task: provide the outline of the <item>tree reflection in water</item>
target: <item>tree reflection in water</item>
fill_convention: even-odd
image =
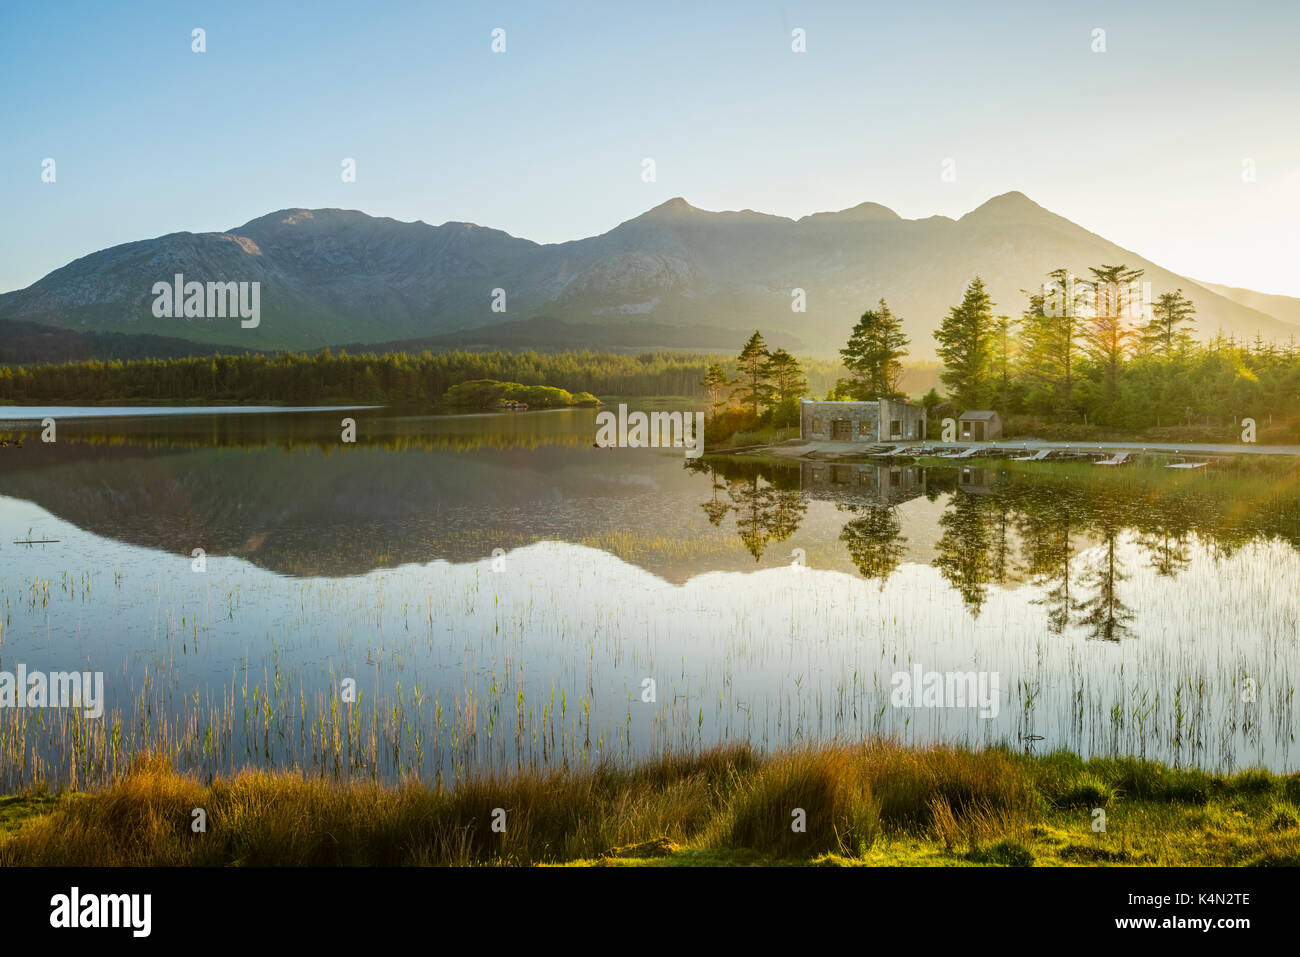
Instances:
[[[995,467],[928,467],[829,462],[791,464],[712,460],[690,466],[725,482],[737,533],[757,560],[768,544],[786,540],[797,531],[811,501],[830,502],[847,518],[838,537],[861,576],[884,584],[906,560],[909,542],[900,508],[914,498],[944,501],[930,562],[960,594],[969,612],[978,618],[993,587],[1020,581],[1039,587],[1049,630],[1057,635],[1077,626],[1091,639],[1115,642],[1132,635],[1133,607],[1126,591],[1134,549],[1159,576],[1175,577],[1189,565],[1195,545],[1208,545],[1225,556],[1251,541],[1276,539],[1300,548],[1300,495],[1294,482],[1277,483],[1275,477],[1228,473],[1173,477],[1155,470],[1100,476],[1081,465],[1051,466],[1030,471]],[[722,519],[715,497],[705,508],[716,525]]]

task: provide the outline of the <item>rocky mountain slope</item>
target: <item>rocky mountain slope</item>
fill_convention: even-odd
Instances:
[[[675,198],[599,236],[547,246],[468,223],[400,222],[355,211],[286,209],[221,233],[175,233],[94,252],[51,273],[28,288],[0,295],[0,317],[90,334],[150,335],[248,349],[308,349],[331,345],[430,339],[501,344],[501,337],[474,331],[546,317],[555,348],[609,340],[633,347],[699,347],[701,331],[735,330],[737,347],[752,328],[815,353],[828,355],[841,346],[858,315],[883,295],[902,318],[918,359],[933,354],[932,332],[974,274],[983,276],[1001,313],[1019,316],[1029,289],[1060,265],[1086,275],[1088,266],[1114,262],[1145,269],[1154,295],[1180,287],[1197,303],[1199,332],[1283,340],[1300,330],[1295,300],[1200,284],[1172,273],[1012,192],[994,198],[960,218],[905,219],[873,202],[795,220],[751,211],[708,212]],[[157,318],[151,313],[153,283],[170,282],[177,272],[188,281],[261,282],[261,321],[256,329],[242,328],[237,318]],[[806,312],[791,310],[795,289],[804,290]]]

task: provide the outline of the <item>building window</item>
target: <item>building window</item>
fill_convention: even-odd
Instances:
[[[812,433],[819,434],[823,432],[823,420],[820,418],[814,418],[812,421]]]
[[[902,438],[902,422],[899,420],[891,420],[890,429],[890,434],[891,438]]]

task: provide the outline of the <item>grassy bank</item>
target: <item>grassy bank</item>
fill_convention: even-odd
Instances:
[[[1022,415],[1006,415],[1003,424],[1003,441],[1046,439],[1061,442],[1100,442],[1207,443],[1235,444],[1241,441],[1243,427],[1239,418],[1225,421],[1126,428],[1055,420]],[[1257,423],[1257,441],[1261,444],[1292,444],[1300,439],[1300,417],[1266,414]],[[939,422],[936,418],[930,423],[933,440],[939,440],[941,433]]]
[[[798,426],[786,427],[776,427],[768,425],[761,425],[753,428],[737,431],[715,442],[706,442],[708,452],[718,452],[733,449],[775,445],[800,436]]]
[[[23,795],[0,800],[0,865],[405,865],[554,864],[666,865],[807,863],[897,865],[1300,865],[1300,774],[1280,776],[1256,770],[1225,777],[1130,759],[1083,760],[1066,752],[1034,757],[1005,750],[917,749],[875,742],[818,746],[765,758],[740,745],[640,764],[547,774],[524,773],[435,792],[414,783],[392,787],[250,771],[208,784],[174,772],[164,761],[145,759],[99,794]],[[195,808],[206,811],[207,832],[192,831]],[[495,808],[504,809],[504,834],[492,829]],[[804,811],[806,830],[793,830],[796,808]],[[1093,829],[1104,811],[1105,832]]]
[[[1007,450],[1008,457],[979,457],[963,460],[927,455],[911,458],[907,464],[939,468],[994,468],[1011,473],[1039,478],[1080,480],[1100,488],[1139,482],[1150,483],[1194,479],[1202,483],[1226,484],[1235,479],[1295,478],[1300,472],[1300,457],[1287,454],[1256,454],[1212,455],[1184,454],[1184,458],[1209,460],[1208,468],[1179,472],[1166,469],[1173,454],[1158,452],[1136,452],[1123,468],[1099,469],[1089,460],[1049,460],[1033,462],[1016,460],[1023,452]],[[881,464],[879,458],[861,455],[842,457],[845,462]]]

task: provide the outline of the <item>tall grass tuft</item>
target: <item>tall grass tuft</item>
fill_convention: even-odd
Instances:
[[[756,774],[738,782],[713,839],[717,846],[746,848],[782,858],[829,852],[865,856],[880,832],[879,808],[872,797],[869,778],[860,751],[828,746],[779,756]]]

